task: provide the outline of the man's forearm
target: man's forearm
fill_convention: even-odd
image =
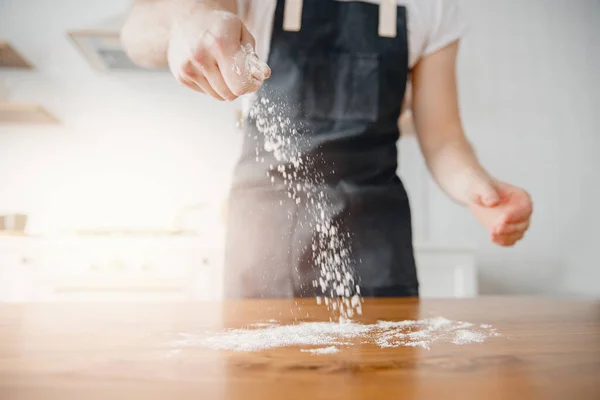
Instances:
[[[458,52],[458,40],[442,49],[421,59],[413,69],[412,78],[412,108],[420,146],[431,174],[441,188],[452,198],[461,204],[472,203],[472,196],[476,193],[473,189],[485,187],[489,188],[493,180],[481,166],[472,147],[464,135],[459,111],[456,78],[456,60]],[[490,193],[489,189],[485,191],[479,193]]]
[[[468,203],[470,199],[468,197],[473,187],[481,183],[494,181],[493,179],[480,164],[472,147],[464,135],[462,133],[454,135],[437,146],[432,148],[421,148],[429,170],[434,179],[445,193],[456,201],[462,204]]]
[[[167,54],[172,24],[179,20],[185,20],[186,16],[207,9],[219,9],[236,12],[237,8],[236,0],[136,0],[129,13],[121,32],[121,38],[122,44],[129,57],[138,65],[150,68],[160,68],[168,65]]]

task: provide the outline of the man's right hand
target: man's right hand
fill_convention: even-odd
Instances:
[[[242,95],[257,91],[270,75],[270,68],[259,59],[254,51],[255,40],[238,16],[232,12],[203,6],[186,15],[182,15],[173,19],[168,46],[168,62],[172,73],[180,83],[197,91],[205,93],[219,100],[232,101]]]

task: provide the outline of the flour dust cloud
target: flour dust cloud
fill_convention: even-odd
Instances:
[[[306,135],[306,127],[289,117],[291,113],[286,101],[273,101],[266,97],[255,100],[249,111],[250,118],[256,121],[257,130],[262,136],[265,151],[271,153],[278,165],[269,164],[267,175],[274,184],[277,176],[282,177],[288,195],[296,204],[305,208],[310,219],[299,223],[307,223],[314,232],[312,247],[315,266],[318,270],[318,277],[313,283],[314,287],[319,289],[324,296],[316,298],[319,304],[324,303],[332,314],[342,319],[347,319],[362,312],[362,300],[357,278],[350,262],[351,258],[350,232],[344,232],[331,214],[330,200],[324,190],[324,178],[314,164],[320,161],[302,150],[307,148]],[[256,153],[256,161],[266,163],[258,147]]]

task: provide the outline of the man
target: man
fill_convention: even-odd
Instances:
[[[430,172],[443,190],[458,203],[466,205],[489,232],[492,242],[506,247],[516,244],[528,229],[533,204],[524,190],[494,178],[482,168],[463,132],[458,109],[455,70],[458,44],[463,28],[454,0],[373,0],[367,1],[313,0],[137,0],[121,33],[125,48],[136,63],[149,67],[169,66],[180,83],[217,99],[229,101],[252,92],[251,104],[272,104],[301,134],[300,158],[307,160],[303,169],[265,150],[266,130],[256,113],[246,113],[246,133],[242,156],[236,169],[230,198],[226,262],[226,290],[229,297],[288,297],[327,294],[314,285],[320,258],[319,237],[323,230],[308,211],[308,196],[291,196],[289,183],[314,185],[327,201],[322,207],[340,235],[347,238],[349,253],[340,253],[357,276],[363,296],[418,296],[408,198],[396,174],[398,123],[409,73],[412,86],[412,109],[420,145]],[[252,48],[268,66],[255,57]]]

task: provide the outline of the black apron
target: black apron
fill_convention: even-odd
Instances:
[[[225,297],[232,298],[325,296],[313,283],[319,276],[314,245],[316,230],[310,220],[315,212],[309,212],[310,200],[320,193],[326,200],[326,211],[349,245],[349,253],[343,255],[354,271],[362,296],[418,296],[418,285],[413,251],[409,202],[403,185],[397,175],[397,155],[398,123],[409,70],[406,8],[397,7],[397,35],[393,38],[378,36],[379,4],[328,0],[304,0],[301,31],[293,32],[283,31],[285,0],[278,0],[276,9],[268,63],[273,73],[257,94],[256,104],[266,109],[274,107],[277,114],[268,117],[272,121],[281,121],[291,139],[283,144],[283,150],[292,147],[301,150],[301,169],[298,160],[280,159],[265,145],[264,122],[251,113],[245,120],[245,134],[242,155],[235,169],[228,210],[225,267]],[[306,182],[312,183],[313,197],[301,191],[289,194]]]

